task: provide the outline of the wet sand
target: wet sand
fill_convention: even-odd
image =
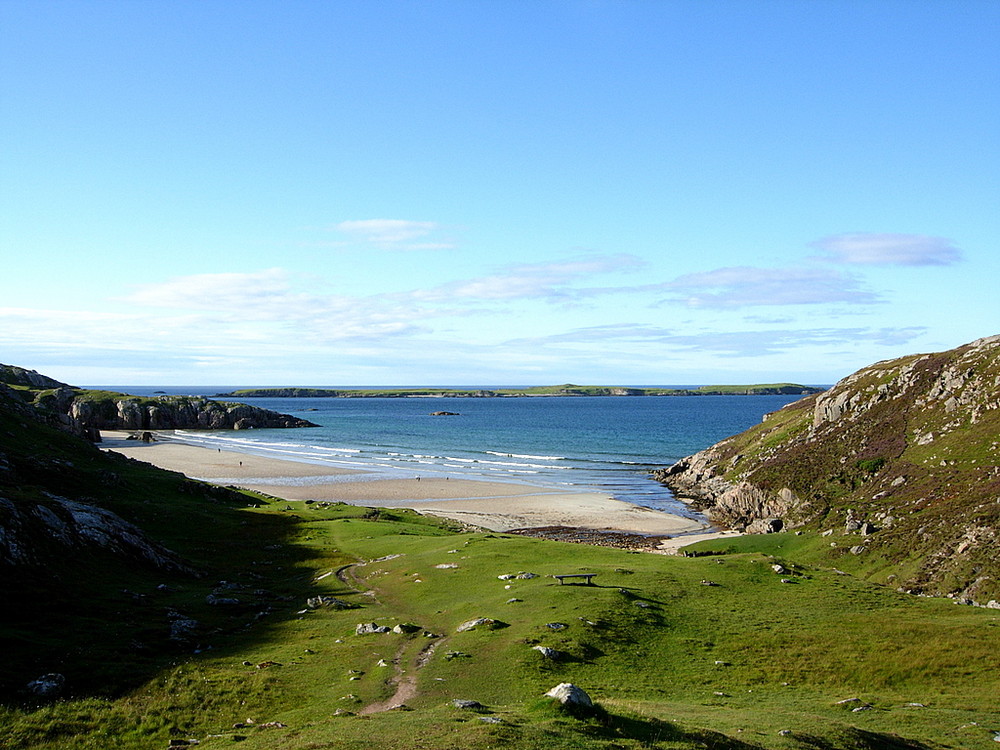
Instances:
[[[245,487],[287,500],[337,501],[372,507],[406,507],[496,531],[552,526],[565,526],[653,535],[674,535],[707,530],[705,523],[641,507],[595,492],[568,493],[550,488],[515,483],[423,477],[388,479],[366,472],[190,445],[165,440],[147,443],[126,439],[127,432],[103,431],[101,447],[194,478],[218,484]]]

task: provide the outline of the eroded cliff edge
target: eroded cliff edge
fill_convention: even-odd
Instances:
[[[897,571],[891,574],[905,589],[980,599],[987,595],[1000,599],[1000,468],[1000,336],[990,336],[946,352],[916,355],[880,362],[846,377],[825,393],[809,396],[765,417],[762,423],[654,474],[678,496],[704,510],[716,524],[753,532],[801,527],[860,536],[849,552],[870,559],[870,567]]]

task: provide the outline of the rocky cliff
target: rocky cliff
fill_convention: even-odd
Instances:
[[[289,415],[245,404],[221,402],[201,397],[167,396],[147,398],[112,392],[79,389],[32,371],[8,365],[0,365],[0,388],[10,397],[30,404],[47,423],[93,439],[97,438],[98,431],[104,429],[135,430],[181,429],[234,429],[316,427],[314,423]]]
[[[182,429],[234,429],[316,427],[314,423],[292,416],[245,404],[220,402],[200,397],[163,396],[152,399],[116,394],[94,396],[90,391],[73,395],[66,405],[65,411],[71,419],[85,428],[137,430]],[[52,398],[59,404],[59,395],[55,394]],[[46,404],[44,397],[39,403]]]
[[[1000,598],[1000,337],[992,336],[946,352],[910,356],[878,363],[852,374],[824,393],[809,396],[765,417],[762,423],[654,474],[679,497],[703,508],[717,524],[755,532],[801,527],[851,536],[850,552],[871,560],[871,569],[883,569],[905,588],[974,599]]]

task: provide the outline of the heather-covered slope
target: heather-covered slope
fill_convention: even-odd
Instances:
[[[869,575],[909,590],[966,598],[982,603],[1000,599],[1000,349],[1000,337],[995,335],[943,353],[916,355],[878,363],[849,376],[827,392],[802,399],[766,417],[762,423],[659,472],[656,476],[677,494],[704,507],[718,524],[762,532],[782,525],[816,528],[830,535],[831,555],[852,556]]]

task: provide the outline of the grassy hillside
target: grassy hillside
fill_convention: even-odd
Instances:
[[[823,394],[805,398],[767,417],[761,424],[682,461],[659,476],[679,494],[697,497],[723,524],[745,525],[762,516],[778,516],[790,524],[829,533],[828,562],[907,589],[986,603],[1000,598],[1000,386],[1000,337],[992,337],[950,351],[881,362],[857,372]]]
[[[163,747],[169,739],[199,739],[204,747],[228,747],[235,738],[246,748],[488,748],[642,748],[872,748],[989,747],[1000,721],[994,638],[1000,623],[999,613],[902,595],[826,569],[793,562],[808,551],[810,539],[787,534],[756,538],[765,549],[742,546],[721,556],[670,558],[487,533],[452,533],[408,512],[283,503],[238,511],[249,520],[279,518],[295,529],[282,546],[254,546],[250,569],[270,572],[292,597],[262,622],[244,631],[211,633],[201,653],[184,653],[132,689],[108,699],[83,695],[35,709],[8,707],[0,716],[12,747]],[[561,681],[583,686],[607,714],[576,720],[553,709],[540,696]],[[366,708],[383,701],[392,706],[398,679],[414,681],[403,708],[367,714]],[[414,632],[356,635],[357,623],[414,625]],[[595,586],[560,585],[550,574],[596,572]],[[317,595],[335,596],[356,609],[307,608],[305,599]],[[458,632],[458,625],[484,616],[506,625]],[[566,654],[559,662],[545,659],[533,646],[547,646]],[[538,578],[501,580],[498,575],[535,572]],[[484,708],[457,708],[455,700],[477,700]]]

